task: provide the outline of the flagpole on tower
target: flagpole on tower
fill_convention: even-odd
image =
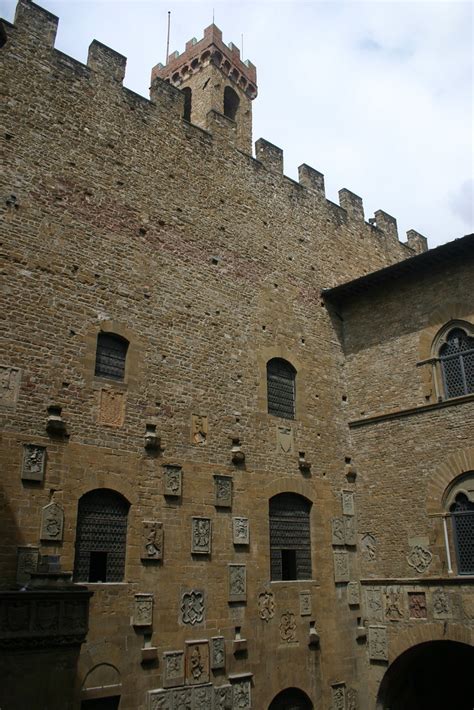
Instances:
[[[167,38],[166,53],[165,62],[165,66],[168,62],[169,52],[170,32],[170,19],[171,11],[168,11],[168,17]]]

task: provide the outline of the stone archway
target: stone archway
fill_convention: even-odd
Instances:
[[[467,644],[451,641],[431,641],[413,646],[397,657],[387,670],[381,682],[377,700],[377,710],[444,710],[451,708],[458,710],[471,710],[474,706],[474,697],[472,689],[472,668],[474,668],[474,648]]]
[[[306,694],[298,688],[287,688],[279,693],[273,700],[270,705],[268,710],[313,710],[313,704]]]

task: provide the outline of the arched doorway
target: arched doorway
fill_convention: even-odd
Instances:
[[[450,641],[432,641],[415,646],[402,653],[388,668],[382,680],[377,701],[377,710],[446,710],[450,708],[458,710],[471,710],[474,706],[474,688],[472,682],[472,670],[474,666],[474,648],[466,644]]]
[[[270,705],[268,710],[313,710],[313,704],[304,692],[296,688],[289,688],[280,692],[273,700]]]

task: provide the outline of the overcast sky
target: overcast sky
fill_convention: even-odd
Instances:
[[[364,198],[366,220],[379,208],[397,217],[401,241],[410,227],[428,236],[430,248],[473,231],[473,3],[452,1],[374,2],[317,2],[263,0],[250,2],[223,1],[205,2],[122,0],[42,0],[38,3],[61,18],[55,47],[85,63],[89,44],[95,38],[128,57],[125,85],[147,97],[151,67],[165,58],[167,11],[171,10],[171,50],[182,52],[186,41],[195,35],[200,40],[204,28],[211,23],[213,10],[225,42],[244,43],[243,57],[256,64],[259,95],[254,102],[254,140],[263,137],[284,149],[285,174],[296,179],[298,165],[306,163],[325,174],[327,196],[337,203],[337,190],[346,187]],[[13,22],[16,1],[0,0],[0,15]]]

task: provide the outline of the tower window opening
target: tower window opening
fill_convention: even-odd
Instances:
[[[235,120],[239,106],[240,101],[237,94],[231,87],[227,86],[224,91],[224,115],[232,120]]]
[[[187,87],[182,90],[184,95],[184,106],[183,117],[185,121],[191,122],[192,95],[191,88]]]

